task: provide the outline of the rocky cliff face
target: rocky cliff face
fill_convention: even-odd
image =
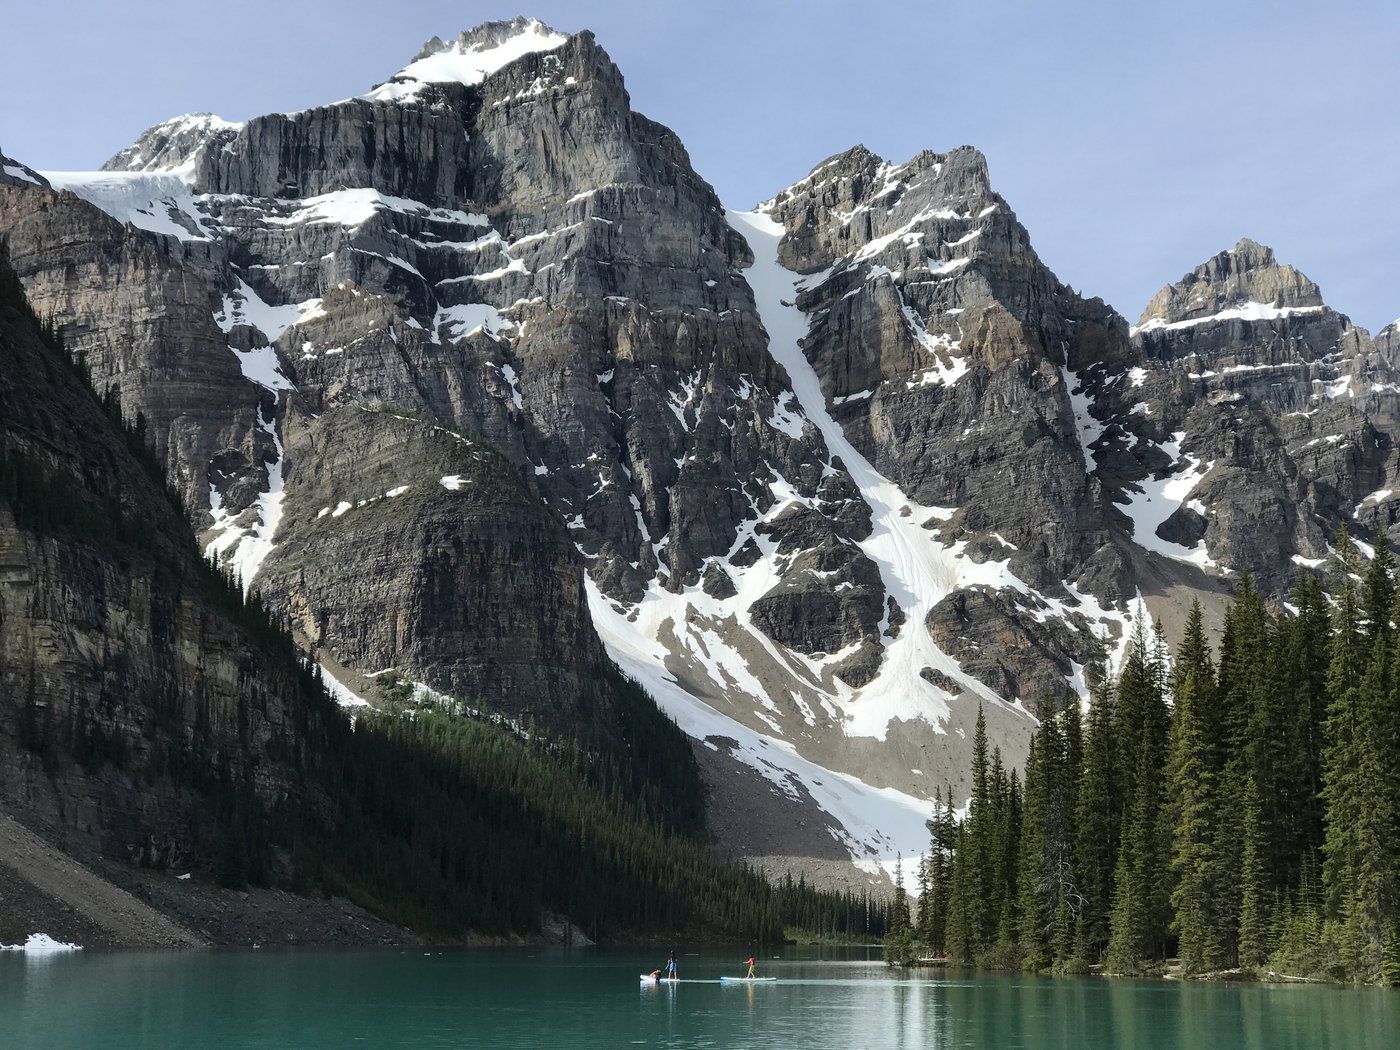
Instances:
[[[1001,581],[949,588],[927,611],[931,631],[962,665],[1000,694],[1035,705],[1046,690],[1057,691],[1119,626],[1080,607],[1079,590],[1112,606],[1133,597],[1133,571],[1112,499],[1124,480],[1144,472],[1136,458],[1118,457],[1115,442],[1133,441],[1137,428],[1114,380],[1138,360],[1121,319],[1100,301],[1085,301],[1059,282],[1039,260],[1009,206],[991,187],[984,157],[968,146],[947,154],[924,153],[895,165],[858,146],[826,161],[762,208],[784,228],[778,257],[785,268],[803,275],[796,304],[809,325],[801,345],[835,418],[863,456],[910,499],[939,512],[926,523],[939,544],[983,565],[1003,565]],[[1067,601],[1067,616],[1049,615],[1058,625],[1046,631],[1047,604]]]
[[[12,273],[0,261],[0,760],[0,804],[77,851],[162,867],[207,868],[228,815],[221,792],[243,791],[270,807],[302,790],[295,758],[318,719],[332,713],[318,705],[290,653],[270,653],[221,583],[201,561],[187,526],[166,496],[153,458],[144,462],[122,435],[67,361],[41,340]]]
[[[218,247],[207,240],[189,239],[181,227],[153,218],[161,205],[148,199],[138,217],[181,234],[166,236],[134,225],[77,196],[30,183],[0,186],[0,214],[13,266],[24,282],[31,303],[39,316],[61,320],[69,348],[83,359],[100,389],[115,388],[129,414],[140,412],[149,423],[152,440],[189,506],[208,506],[212,471],[238,479],[244,507],[267,487],[267,466],[275,457],[275,444],[257,421],[265,390],[249,378],[214,319],[224,264]],[[118,175],[101,184],[114,194],[130,189]]]
[[[69,344],[147,420],[211,548],[353,671],[398,670],[513,710],[575,709],[600,687],[602,655],[584,606],[578,547],[599,561],[610,586],[638,588],[638,562],[655,565],[647,519],[663,543],[665,499],[646,488],[655,472],[677,472],[676,418],[658,397],[674,370],[659,373],[659,343],[699,341],[686,359],[715,356],[717,320],[696,337],[676,304],[695,293],[665,280],[668,319],[659,323],[614,295],[617,268],[679,273],[716,250],[715,273],[743,246],[722,223],[711,191],[693,175],[674,136],[630,113],[617,70],[586,35],[530,52],[479,84],[423,82],[421,96],[405,89],[236,126],[203,116],[166,122],[109,162],[104,173],[60,180],[72,193],[16,192],[6,214],[12,253],[38,311],[62,319]],[[438,484],[440,508],[414,497],[395,504],[411,523],[389,513],[303,532],[297,516],[329,486],[318,471],[337,467],[346,483],[366,483],[363,434],[339,422],[385,406],[498,442],[515,460],[452,499]],[[340,534],[357,553],[412,549],[426,560],[364,562],[322,558],[326,537]],[[647,405],[631,436],[615,431],[610,395]],[[493,37],[432,46],[426,58],[460,58]],[[282,535],[307,538],[314,550],[282,549]],[[575,341],[587,331],[593,360],[579,362]],[[559,513],[540,518],[536,483]],[[646,511],[634,510],[633,461]],[[577,137],[599,143],[596,152],[571,150]],[[383,413],[374,419],[401,430],[410,424]],[[447,544],[430,560],[417,545]],[[670,241],[656,235],[668,223],[680,229]],[[444,463],[438,477],[462,471],[462,463]]]
[[[1393,467],[1394,372],[1365,332],[1325,304],[1316,285],[1291,267],[1279,264],[1270,249],[1245,239],[1157,293],[1133,330],[1133,338],[1154,370],[1139,384],[1143,414],[1152,420],[1164,446],[1180,457],[1176,483],[1185,499],[1157,530],[1159,538],[1204,550],[1215,564],[1255,573],[1270,590],[1285,591],[1299,568],[1319,566],[1341,522],[1369,527]]]
[[[1325,305],[1316,286],[1251,241],[1215,258],[1155,297],[1134,329],[1106,304],[1077,295],[1043,265],[974,148],[892,163],[856,146],[750,212],[726,211],[672,132],[634,111],[620,72],[588,32],[568,36],[522,18],[429,43],[401,72],[354,100],[234,124],[203,114],[166,121],[95,173],[39,175],[7,161],[0,184],[0,223],[32,300],[131,409],[140,408],[207,544],[294,622],[305,644],[355,688],[383,670],[558,724],[609,718],[606,653],[650,690],[720,768],[737,759],[806,814],[820,809],[842,847],[869,861],[923,848],[926,801],[938,783],[959,784],[978,707],[1013,761],[1044,693],[1085,687],[1089,666],[1121,643],[1137,595],[1166,620],[1194,595],[1218,595],[1246,567],[1277,591],[1324,553],[1335,525],[1389,514],[1396,336],[1371,338]]]
[[[260,572],[260,585],[286,608],[313,652],[327,651],[338,668],[411,670],[440,690],[471,699],[489,695],[498,711],[557,730],[604,727],[618,715],[608,709],[610,681],[602,647],[591,628],[578,558],[561,527],[511,463],[487,444],[417,417],[356,406],[332,409],[314,418],[290,416],[285,441],[289,468],[276,545]]]

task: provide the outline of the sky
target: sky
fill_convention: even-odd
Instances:
[[[1248,235],[1319,283],[1329,304],[1373,331],[1400,316],[1400,4],[1392,0],[1184,0],[1150,3],[1139,0],[684,0],[456,0],[239,0],[235,3],[67,0],[18,6],[5,14],[0,63],[0,148],[36,169],[93,169],[150,125],[178,113],[207,110],[231,120],[305,107],[361,93],[405,65],[428,37],[449,37],[484,20],[529,14],[565,31],[591,30],[623,71],[634,108],[676,130],[696,166],[729,206],[747,207],[796,181],[821,160],[858,142],[893,161],[971,143],[988,156],[993,185],[1013,207],[1042,258],[1076,291],[1102,297],[1134,321],[1153,292]]]

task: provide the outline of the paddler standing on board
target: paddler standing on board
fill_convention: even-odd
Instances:
[[[747,960],[747,970],[746,979],[751,980],[755,978],[756,974],[756,963],[754,955],[751,954]]]
[[[667,968],[667,979],[671,981],[678,981],[678,975],[677,964],[674,951],[672,951],[668,957]]]

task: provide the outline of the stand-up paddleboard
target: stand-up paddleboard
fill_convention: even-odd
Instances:
[[[746,984],[761,983],[769,983],[776,982],[777,978],[773,977],[741,977],[721,976],[719,979],[721,983],[742,983]]]
[[[680,978],[655,977],[648,975],[639,975],[641,984],[678,983],[680,983]]]

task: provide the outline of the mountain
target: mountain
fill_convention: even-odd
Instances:
[[[288,622],[349,703],[411,687],[626,751],[643,723],[613,665],[640,684],[691,737],[706,789],[708,824],[724,848],[762,863],[847,879],[852,858],[869,878],[925,845],[929,798],[946,783],[961,800],[978,711],[1008,762],[1019,765],[1045,694],[1086,689],[1126,641],[1139,601],[1172,632],[1193,598],[1213,609],[1246,568],[1275,596],[1322,557],[1343,520],[1366,532],[1391,495],[1394,332],[1372,338],[1324,305],[1315,284],[1247,241],[1162,290],[1134,327],[1102,301],[1081,296],[1050,272],[973,147],[892,163],[857,145],[748,212],[725,208],[671,131],[634,111],[620,72],[593,37],[518,18],[430,42],[397,74],[354,99],[235,123],[196,113],[153,127],[96,173],[35,173],[0,184],[0,227],[31,302],[146,428],[205,545]]]
[[[34,318],[15,276],[0,257],[0,792],[1,935],[23,941],[38,925],[93,946],[183,947],[205,943],[352,944],[529,936],[557,928],[567,940],[665,933],[772,940],[800,918],[832,931],[878,933],[885,923],[880,903],[773,883],[720,859],[698,833],[698,786],[684,736],[633,686],[602,669],[616,701],[604,733],[580,717],[569,739],[447,696],[406,688],[381,698],[386,712],[340,711],[280,620],[201,553],[148,441],[144,415],[126,418],[113,391],[99,396],[52,328]],[[476,486],[509,497],[489,464],[464,467],[447,490]],[[473,459],[450,434],[447,454],[421,434],[393,452]],[[442,513],[414,516],[429,527]]]
[[[1133,330],[1133,339],[1154,369],[1139,387],[1143,414],[1152,421],[1159,442],[1176,460],[1176,476],[1169,482],[1189,497],[1155,530],[1158,540],[1194,549],[1215,564],[1252,572],[1271,593],[1283,594],[1300,568],[1320,567],[1338,528],[1348,522],[1369,532],[1388,497],[1385,481],[1394,470],[1396,388],[1393,367],[1366,332],[1324,303],[1318,286],[1290,266],[1278,264],[1271,249],[1244,239],[1156,294]],[[1388,532],[1392,523],[1387,511],[1379,530]]]

